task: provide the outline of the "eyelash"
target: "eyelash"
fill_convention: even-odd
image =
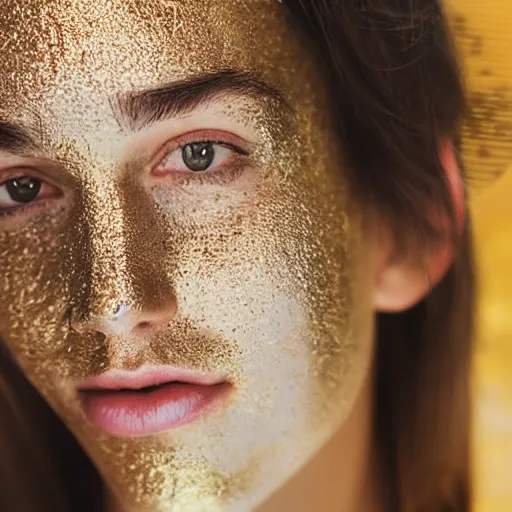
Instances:
[[[151,167],[151,172],[157,176],[166,177],[171,174],[186,181],[192,180],[199,183],[226,184],[237,178],[247,165],[250,153],[235,143],[208,136],[208,132],[201,134],[188,134],[181,137],[176,141],[168,142],[157,153],[156,164]],[[194,144],[207,144],[226,149],[234,153],[232,160],[218,170],[210,170],[211,163],[205,170],[195,171],[191,169],[184,171],[178,171],[166,170],[158,171],[158,167],[164,165],[174,153],[179,152],[182,162],[186,166],[183,157],[184,148]],[[20,203],[16,206],[0,207],[0,217],[10,217],[22,214],[30,210],[42,208],[53,199],[63,193],[57,194],[53,197],[38,199],[41,191],[49,187],[56,189],[56,187],[39,178],[36,172],[31,172],[29,168],[27,173],[20,172],[0,182],[0,191],[9,182],[17,179],[28,178],[41,183],[41,189],[34,200],[27,203]],[[226,134],[226,138],[239,139],[236,137]],[[214,153],[214,160],[217,154]]]

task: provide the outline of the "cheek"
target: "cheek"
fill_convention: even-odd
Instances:
[[[196,232],[183,247],[180,257],[176,291],[179,302],[179,313],[201,327],[223,335],[232,346],[238,347],[240,368],[236,376],[245,394],[268,407],[274,418],[280,418],[284,424],[302,417],[300,424],[318,420],[323,415],[336,415],[350,385],[350,375],[367,344],[368,334],[359,331],[363,323],[370,324],[371,310],[354,295],[354,288],[359,283],[358,295],[367,296],[353,261],[365,262],[353,233],[358,230],[356,221],[349,222],[343,194],[330,191],[331,198],[325,192],[311,193],[312,188],[302,184],[284,189],[274,187],[262,192],[259,200],[244,212],[210,225],[201,235]]]
[[[17,231],[4,231],[0,233],[0,260],[5,262],[0,278],[0,289],[2,293],[0,301],[0,338],[8,347],[27,375],[43,392],[51,387],[57,376],[62,380],[90,365],[94,359],[93,352],[98,348],[90,338],[79,340],[70,327],[71,308],[78,274],[72,252],[76,245],[73,222],[66,211],[55,211],[33,219]]]
[[[0,258],[3,262],[3,270],[0,276],[0,287],[2,294],[0,305],[2,320],[0,335],[14,351],[27,360],[39,358],[57,348],[54,341],[57,337],[57,331],[62,324],[59,318],[64,315],[66,302],[69,296],[68,284],[63,277],[62,266],[63,257],[62,252],[65,245],[65,237],[57,235],[54,224],[44,219],[39,226],[34,223],[14,232],[7,231],[0,234]]]

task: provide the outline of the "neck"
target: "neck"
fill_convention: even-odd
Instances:
[[[384,512],[383,476],[380,471],[373,431],[373,380],[369,375],[350,415],[333,437],[302,470],[289,481],[255,512],[281,512],[286,509],[296,512],[309,512],[316,509],[325,512]],[[116,503],[112,495],[107,496],[106,512],[124,512],[120,505]]]

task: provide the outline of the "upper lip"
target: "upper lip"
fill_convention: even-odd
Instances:
[[[192,370],[168,367],[164,366],[144,366],[136,370],[131,371],[127,370],[111,370],[96,376],[89,377],[79,383],[77,387],[78,391],[85,392],[90,391],[131,389],[136,390],[148,387],[161,385],[173,382],[177,382],[208,386],[227,382],[225,378],[208,375]]]

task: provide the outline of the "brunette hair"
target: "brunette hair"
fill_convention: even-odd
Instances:
[[[459,152],[461,124],[468,110],[454,43],[439,0],[282,0],[291,24],[300,33],[326,73],[331,101],[344,154],[348,157],[351,187],[362,203],[375,210],[392,225],[396,239],[420,261],[422,251],[440,242],[444,235],[430,221],[432,208],[443,211],[451,223],[458,250],[455,263],[440,283],[417,306],[400,314],[379,314],[377,327],[375,434],[389,494],[387,510],[394,512],[469,512],[471,508],[469,443],[470,439],[470,380],[473,320],[473,284],[470,225],[467,221],[462,237],[455,234],[455,222],[448,184],[439,156],[441,141],[452,140]],[[0,508],[6,512],[34,511],[101,510],[102,483],[94,469],[69,432],[46,406],[9,358],[3,358],[0,374]]]

